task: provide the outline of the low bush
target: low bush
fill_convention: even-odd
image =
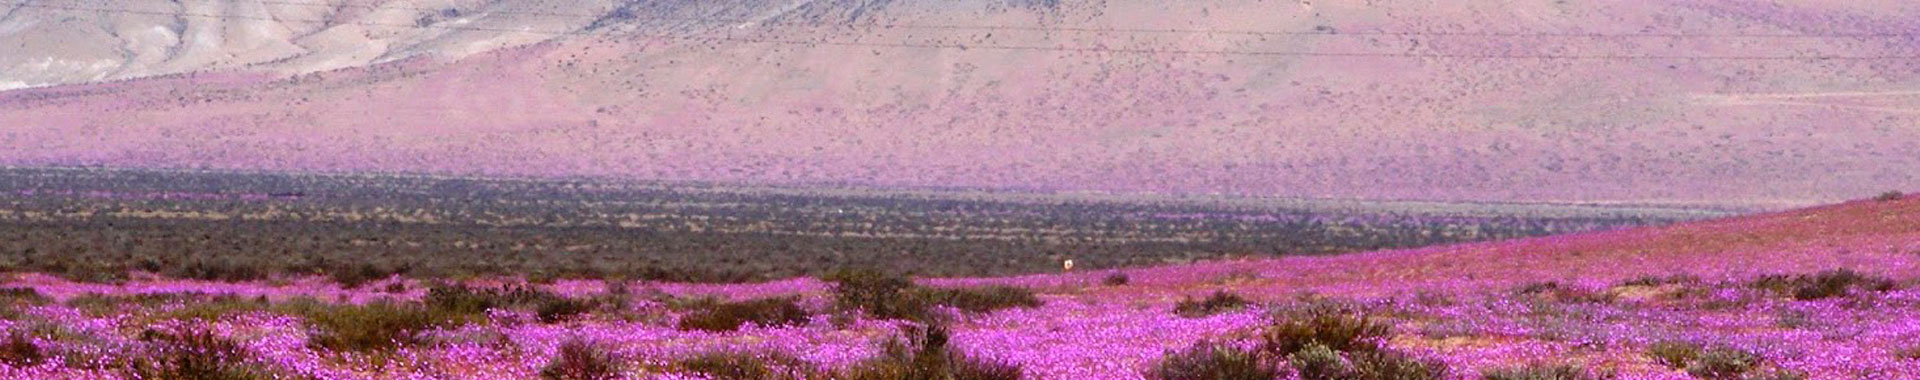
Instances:
[[[1366,351],[1378,349],[1381,341],[1389,334],[1391,327],[1387,324],[1375,321],[1367,317],[1328,309],[1318,309],[1305,312],[1301,315],[1282,318],[1262,331],[1263,349],[1277,355],[1289,355],[1315,345],[1343,352]]]
[[[1130,276],[1121,272],[1112,272],[1105,276],[1101,281],[1102,285],[1109,286],[1122,286],[1130,284]]]
[[[1354,380],[1357,376],[1354,367],[1343,357],[1339,351],[1321,344],[1309,344],[1287,355],[1287,362],[1295,370],[1297,380]]]
[[[891,319],[924,320],[928,317],[928,305],[912,297],[909,291],[916,287],[911,278],[906,276],[869,269],[842,269],[823,276],[822,280],[831,283],[833,287],[836,306],[848,310],[860,310],[876,318]]]
[[[989,286],[973,288],[929,288],[918,286],[908,276],[866,269],[843,269],[821,278],[833,285],[836,306],[843,310],[859,310],[877,318],[908,320],[926,323],[937,322],[932,306],[950,306],[965,312],[978,313],[1018,307],[1037,307],[1043,303],[1029,289],[1007,286]]]
[[[1909,344],[1909,345],[1895,349],[1892,353],[1895,358],[1906,360],[1920,360],[1920,344]]]
[[[198,257],[191,257],[175,265],[169,267],[161,273],[169,277],[213,281],[237,282],[263,279],[269,274],[269,270],[255,260],[242,259],[233,257],[216,258]]]
[[[1715,348],[1704,351],[1686,366],[1686,372],[1697,378],[1713,380],[1738,380],[1759,364],[1759,358],[1753,354],[1740,350],[1728,348]]]
[[[530,285],[510,284],[497,288],[486,288],[474,287],[458,284],[436,284],[431,286],[423,302],[429,307],[445,312],[455,313],[482,314],[489,309],[500,308],[513,308],[534,309],[543,304],[565,302],[566,298]]]
[[[985,286],[974,288],[955,288],[951,289],[925,288],[919,289],[915,292],[926,299],[928,304],[949,306],[970,313],[984,313],[1013,308],[1029,308],[1041,306],[1042,302],[1030,289],[1008,286]]]
[[[803,325],[810,320],[810,314],[798,304],[796,299],[791,297],[782,297],[751,300],[738,302],[717,302],[707,304],[683,316],[678,323],[678,328],[684,330],[717,331],[734,331],[748,323],[763,326]]]
[[[1449,370],[1445,363],[1437,360],[1417,357],[1396,351],[1388,350],[1373,350],[1375,351],[1356,352],[1349,355],[1357,380],[1439,380],[1447,378]]]
[[[1252,303],[1237,294],[1222,290],[1215,292],[1203,299],[1184,298],[1175,305],[1174,314],[1189,318],[1200,318],[1238,310]]]
[[[1692,284],[1701,282],[1699,277],[1689,274],[1682,273],[1663,276],[1651,275],[1639,277],[1620,282],[1618,285],[1623,286],[1659,286],[1677,284]]]
[[[325,275],[343,288],[350,289],[358,288],[368,283],[388,278],[395,275],[397,271],[384,269],[373,264],[362,263],[331,266],[325,269]]]
[[[567,298],[554,298],[540,301],[536,309],[536,316],[542,323],[554,323],[567,320],[592,310],[597,306],[594,302]]]
[[[891,341],[879,357],[857,364],[834,378],[840,380],[917,380],[930,379],[953,380],[1018,380],[1024,378],[1022,370],[1018,365],[996,360],[980,358],[950,349],[947,345],[949,336],[945,326],[934,325],[927,328],[908,333],[909,339]]]
[[[558,347],[556,355],[539,373],[541,380],[602,380],[613,379],[618,376],[618,364],[615,358],[601,349],[583,340],[575,339],[564,342]]]
[[[1744,376],[1740,380],[1805,380],[1809,377],[1806,373],[1795,371],[1779,369],[1774,369],[1756,373],[1752,373]]]
[[[802,360],[784,352],[747,352],[723,350],[702,353],[680,360],[673,365],[677,371],[701,375],[710,380],[799,380],[813,377],[811,367]]]
[[[6,287],[0,289],[0,302],[13,303],[24,303],[37,304],[46,302],[48,298],[41,294],[37,289],[30,287]]]
[[[1799,300],[1813,300],[1844,296],[1856,291],[1882,292],[1891,290],[1897,286],[1895,281],[1885,278],[1864,274],[1848,269],[1838,269],[1825,271],[1812,275],[1800,275],[1796,276],[1774,275],[1764,276],[1749,283],[1751,287],[1765,290],[1778,294],[1787,295]]]
[[[1874,199],[1874,200],[1883,202],[1896,201],[1903,199],[1906,195],[1899,191],[1889,191],[1878,195]]]
[[[375,302],[364,304],[333,304],[310,300],[302,300],[275,305],[274,310],[302,317],[313,330],[308,343],[317,348],[357,352],[389,350],[401,344],[414,342],[419,332],[440,328],[448,328],[485,319],[485,314],[466,311],[388,302]]]
[[[0,343],[0,363],[16,368],[35,366],[45,361],[47,356],[40,346],[35,343],[32,337],[23,331],[15,330],[8,334],[5,341]]]
[[[1599,375],[1580,367],[1571,365],[1530,365],[1525,367],[1493,369],[1482,371],[1482,380],[1599,380],[1613,378],[1608,375]]]
[[[1184,350],[1166,353],[1144,376],[1150,380],[1274,380],[1284,374],[1282,366],[1258,351],[1244,349],[1227,344],[1201,341]]]
[[[1541,282],[1524,285],[1514,291],[1517,295],[1526,298],[1544,301],[1566,303],[1603,303],[1612,302],[1616,297],[1608,293],[1571,285],[1562,284],[1558,282]]]
[[[1741,378],[1760,364],[1759,357],[1741,350],[1721,347],[1717,348],[1708,348],[1701,344],[1681,341],[1662,341],[1650,345],[1646,353],[1657,363],[1672,369],[1684,370],[1696,378],[1715,380],[1733,380]]]
[[[1697,359],[1704,348],[1700,345],[1692,342],[1676,341],[1661,341],[1651,344],[1647,349],[1647,355],[1657,363],[1672,369],[1682,369]]]
[[[141,340],[150,344],[149,351],[132,359],[126,369],[132,377],[141,379],[194,380],[260,380],[275,379],[279,376],[258,366],[247,363],[247,353],[242,346],[232,340],[219,336],[210,330],[188,327],[166,332],[150,330],[141,333]]]

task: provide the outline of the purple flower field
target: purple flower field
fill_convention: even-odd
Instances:
[[[1861,203],[1667,227],[1337,256],[1230,262],[1005,278],[919,279],[920,286],[941,289],[1011,286],[1034,291],[1040,305],[971,312],[936,307],[951,332],[950,348],[982,360],[1015,365],[1026,379],[1145,379],[1167,355],[1203,341],[1258,348],[1275,327],[1309,309],[1336,309],[1389,327],[1364,343],[1443,365],[1442,379],[1479,379],[1506,369],[1566,365],[1596,379],[1920,379],[1920,205],[1920,201]],[[729,285],[564,280],[525,287],[560,300],[598,300],[600,306],[550,319],[548,308],[498,307],[457,323],[420,329],[381,350],[328,350],[315,320],[329,307],[420,303],[435,285],[396,278],[345,290],[318,277],[229,284],[143,277],[121,284],[84,284],[36,274],[14,274],[7,282],[9,300],[0,328],[11,337],[0,353],[0,376],[21,379],[139,379],[142,359],[220,347],[207,366],[260,379],[512,379],[569,378],[553,373],[569,343],[590,347],[606,368],[600,378],[661,379],[734,378],[688,370],[687,359],[717,352],[776,355],[795,368],[782,378],[834,378],[883,354],[886,343],[921,324],[835,307],[835,284],[812,279]],[[675,324],[697,310],[685,305],[789,297],[806,314],[802,320],[768,326],[748,323],[734,331],[706,331]],[[1251,300],[1193,314],[1177,312],[1185,302],[1220,290]],[[1709,359],[1670,358],[1666,352],[1717,352],[1730,370],[1705,365]],[[475,289],[520,286],[512,278],[467,281]],[[1308,378],[1283,363],[1280,377]],[[181,344],[201,335],[213,344]]]

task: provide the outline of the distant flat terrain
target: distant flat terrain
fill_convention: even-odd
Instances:
[[[943,276],[997,275],[1057,271],[1070,258],[1083,269],[1140,266],[1221,258],[1324,254],[1619,228],[1727,215],[1733,211],[1659,207],[1356,201],[924,190],[882,190],[845,187],[752,187],[686,183],[661,183],[80,169],[0,169],[0,263],[13,268],[109,279],[137,270],[181,277],[242,280],[287,273],[404,273],[428,276],[489,275],[493,274],[576,277],[634,277],[690,281],[734,281],[786,278],[847,266],[869,266]]]

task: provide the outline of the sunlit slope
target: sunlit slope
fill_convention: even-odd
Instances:
[[[132,59],[116,56],[131,40],[92,41],[87,36],[133,36],[97,30],[87,11],[21,8],[0,25],[0,38],[15,39],[2,82],[61,83],[202,70],[193,76],[0,93],[0,125],[24,126],[0,135],[0,163],[355,171],[969,187],[1417,199],[1660,202],[1790,206],[1856,197],[1913,183],[1920,158],[1920,41],[1920,8],[1910,2],[1569,2],[1370,4],[1362,2],[1095,2],[903,1],[545,3],[506,1],[489,3],[359,2],[299,17],[336,19],[331,25],[222,40],[258,42],[202,58]],[[144,61],[70,75],[29,70],[45,54],[63,62]],[[234,12],[263,4],[214,6]]]
[[[1218,288],[1223,285],[1268,297],[1287,297],[1304,292],[1378,294],[1422,290],[1436,291],[1506,289],[1530,283],[1551,282],[1605,286],[1636,278],[1687,275],[1712,280],[1741,280],[1769,274],[1789,274],[1848,269],[1900,278],[1920,275],[1920,196],[1896,201],[1863,201],[1759,215],[1647,228],[1325,257],[1307,257],[1147,268],[1132,272],[1136,283],[1156,286],[1111,291],[1148,294]],[[1072,285],[1098,282],[1100,273],[980,281]]]

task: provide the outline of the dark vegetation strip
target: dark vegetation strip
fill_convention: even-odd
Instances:
[[[1246,256],[1321,254],[1561,233],[1661,223],[1714,214],[1669,210],[1493,205],[1481,211],[1372,204],[1315,205],[1280,201],[1144,201],[966,193],[731,188],[717,185],[522,181],[49,169],[0,169],[0,270],[47,272],[78,280],[111,282],[138,270],[180,278],[237,281],[284,275],[326,275],[351,286],[397,274],[421,278],[503,275],[534,278],[611,278],[701,282],[737,282],[819,275],[844,266],[868,266],[932,276],[1002,275],[1056,271],[1067,257],[1094,269]]]

